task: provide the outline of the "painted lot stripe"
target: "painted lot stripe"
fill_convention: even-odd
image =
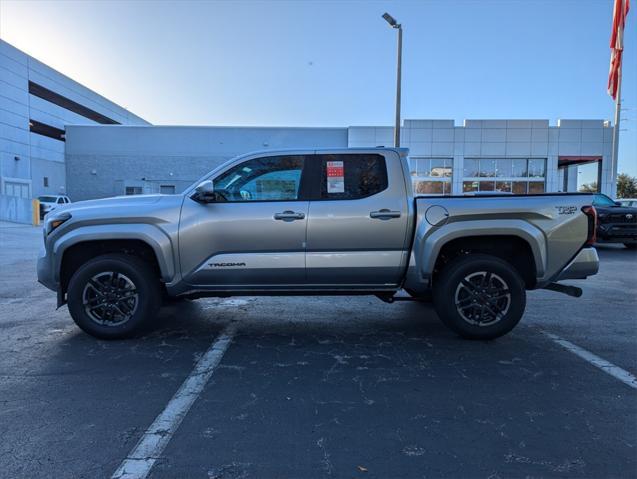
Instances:
[[[589,351],[582,348],[556,335],[543,331],[544,334],[556,343],[579,357],[629,386],[637,390],[637,378],[629,372],[620,367],[613,364]]]
[[[133,450],[112,475],[112,479],[142,479],[147,477],[154,464],[161,454],[193,404],[200,394],[230,345],[237,329],[236,323],[231,322],[221,333],[198,362],[191,373],[152,424],[145,432]]]

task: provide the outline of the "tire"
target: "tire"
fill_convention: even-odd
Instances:
[[[624,243],[624,245],[627,249],[632,250],[637,249],[637,243]]]
[[[496,257],[484,254],[470,254],[458,257],[447,264],[434,284],[433,297],[435,309],[443,323],[461,336],[468,339],[494,339],[510,332],[522,318],[526,303],[526,293],[524,281],[512,265]]]
[[[83,265],[72,275],[67,292],[69,312],[77,325],[88,334],[101,339],[121,339],[130,337],[141,331],[157,313],[161,303],[161,296],[158,278],[148,263],[134,256],[123,254],[106,254],[92,259]]]

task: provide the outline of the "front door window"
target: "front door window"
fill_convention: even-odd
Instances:
[[[304,156],[274,156],[249,160],[234,167],[214,180],[214,188],[220,199],[230,202],[268,201],[294,201],[299,199],[302,173],[304,161]]]

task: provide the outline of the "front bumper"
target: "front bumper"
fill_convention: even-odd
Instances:
[[[637,242],[637,223],[609,223],[605,224],[600,224],[597,230],[597,241],[601,243],[630,243]]]
[[[559,274],[555,281],[558,281],[570,279],[584,279],[589,276],[595,275],[599,270],[599,259],[596,249],[592,247],[585,247],[574,258]]]
[[[53,271],[51,257],[47,253],[45,248],[42,248],[39,253],[37,261],[37,272],[38,282],[39,282],[49,289],[53,291],[58,291],[58,286],[53,276]]]

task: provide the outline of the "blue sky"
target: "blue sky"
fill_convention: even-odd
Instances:
[[[0,0],[0,35],[5,40],[156,124],[331,126],[364,125],[392,125],[395,81],[395,34],[380,17],[387,10],[404,25],[403,84],[403,118],[428,118],[455,119],[458,124],[465,118],[548,118],[553,125],[558,118],[613,118],[614,105],[606,93],[612,0],[510,0],[336,1],[164,2],[142,1],[28,1]],[[637,174],[637,4],[628,17],[624,66],[624,122],[621,134],[620,171]]]

